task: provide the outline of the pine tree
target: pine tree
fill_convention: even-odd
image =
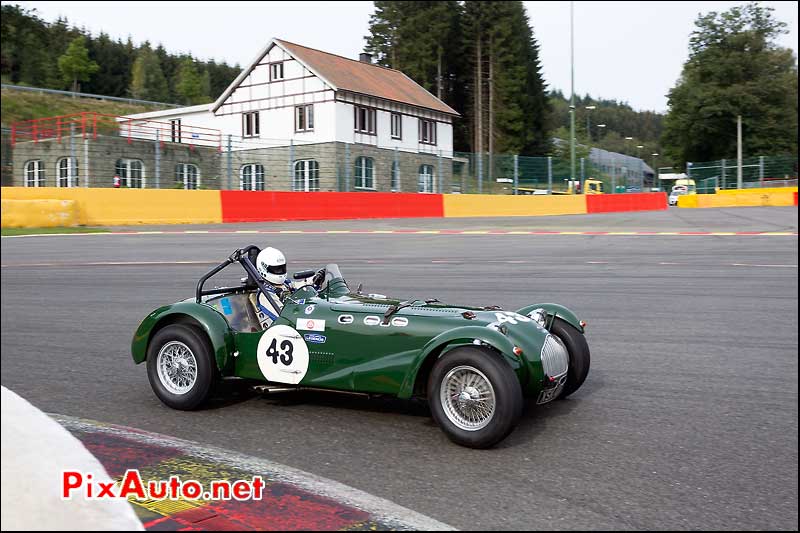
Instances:
[[[72,41],[64,54],[58,59],[58,68],[62,75],[64,82],[71,85],[73,92],[79,92],[79,82],[89,80],[92,75],[100,69],[99,65],[94,61],[89,58],[84,36],[79,36]]]
[[[139,50],[135,61],[132,68],[131,94],[134,98],[153,101],[162,102],[168,101],[169,97],[167,82],[162,71],[158,58],[149,45],[149,43],[145,43]]]

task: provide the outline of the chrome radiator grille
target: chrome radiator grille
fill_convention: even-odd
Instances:
[[[561,376],[567,372],[568,368],[569,356],[565,346],[558,338],[552,335],[548,335],[544,343],[541,353],[541,359],[544,373],[551,378],[556,378]]]

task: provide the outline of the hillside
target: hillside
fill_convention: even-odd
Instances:
[[[83,111],[89,111],[113,115],[123,115],[157,110],[167,108],[149,105],[137,105],[121,102],[107,101],[88,98],[75,98],[57,95],[33,93],[4,89],[0,91],[1,103],[0,119],[3,128],[8,128],[14,122],[38,118],[79,113]]]

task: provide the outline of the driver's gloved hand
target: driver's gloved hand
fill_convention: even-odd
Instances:
[[[320,288],[323,283],[325,279],[326,271],[324,268],[317,271],[312,280],[312,283],[315,287]]]

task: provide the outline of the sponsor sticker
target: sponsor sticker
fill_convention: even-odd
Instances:
[[[343,314],[345,315],[339,315],[337,320],[339,324],[351,324],[355,321],[353,316],[348,314]]]
[[[224,315],[230,315],[232,314],[232,310],[231,303],[229,298],[224,298],[220,300],[220,302]]]
[[[381,319],[377,316],[370,315],[372,316],[367,316],[363,319],[363,323],[368,326],[373,326],[378,325],[381,323]]]
[[[307,315],[311,314],[314,310],[316,305],[312,304],[310,305],[309,305],[305,308],[304,313]]]
[[[326,343],[326,336],[314,333],[316,334],[304,334],[304,340],[310,343],[321,344]]]
[[[408,319],[404,317],[395,317],[391,319],[391,324],[392,326],[401,327],[406,327],[408,324]]]
[[[298,318],[296,324],[297,324],[297,330],[315,331],[325,331],[325,320],[313,319],[306,319]]]

